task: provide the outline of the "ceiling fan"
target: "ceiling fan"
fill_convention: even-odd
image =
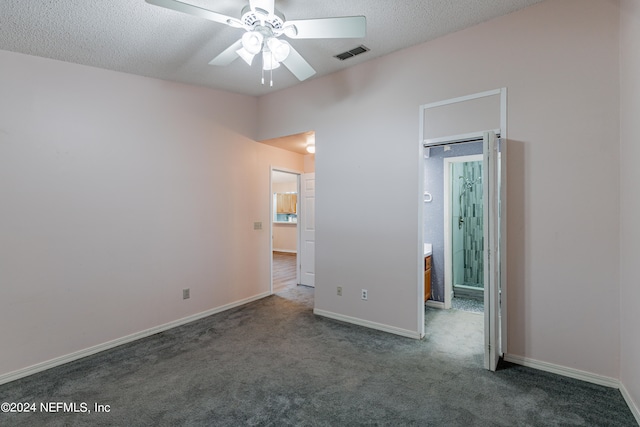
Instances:
[[[275,0],[249,0],[249,4],[243,8],[239,19],[176,0],[146,0],[147,3],[200,17],[246,31],[241,38],[214,58],[209,65],[226,66],[239,57],[251,65],[255,56],[261,53],[262,59],[262,84],[264,84],[264,71],[271,71],[282,64],[287,68],[302,82],[316,73],[309,63],[286,41],[279,38],[282,34],[292,39],[339,38],[360,38],[366,35],[366,18],[362,16],[338,17],[287,21],[282,13],[275,9]]]

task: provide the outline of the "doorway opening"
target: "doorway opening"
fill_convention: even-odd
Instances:
[[[276,293],[285,291],[299,284],[299,272],[300,260],[298,247],[299,237],[298,221],[299,217],[299,205],[300,173],[286,170],[271,169],[271,234],[272,238],[271,251],[272,270],[271,285],[271,292]]]
[[[485,327],[484,318],[484,262],[483,181],[483,140],[459,143],[453,142],[425,149],[423,170],[424,176],[423,240],[426,250],[424,260],[430,264],[430,277],[425,277],[425,288],[430,286],[430,294],[424,303],[426,336],[436,333],[430,329],[438,327],[455,342],[465,344],[455,347],[457,354],[482,366]]]
[[[446,142],[424,147],[424,226],[425,266],[429,265],[432,271],[428,278],[425,273],[425,288],[431,288],[430,301],[426,301],[426,311],[432,307],[484,313],[484,323],[472,322],[477,327],[482,324],[481,333],[484,337],[484,364],[487,369],[495,370],[502,351],[502,293],[504,289],[504,235],[505,219],[501,214],[505,197],[504,174],[505,142],[495,138],[494,131],[483,132],[482,140],[474,139]]]
[[[507,88],[503,88],[420,105],[419,127],[420,157],[427,159],[439,148],[449,151],[471,142],[482,141],[482,152],[469,154],[482,154],[482,178],[475,183],[473,178],[467,183],[463,172],[458,179],[461,188],[457,196],[448,195],[450,199],[460,196],[465,185],[482,184],[482,239],[475,238],[475,243],[482,242],[483,251],[473,251],[473,245],[463,246],[462,253],[469,251],[467,255],[477,260],[481,256],[482,262],[476,262],[475,269],[470,267],[469,277],[478,276],[482,265],[483,310],[484,314],[483,330],[484,340],[483,350],[484,368],[496,371],[498,362],[506,349],[506,235],[506,164]],[[428,203],[444,203],[444,193],[439,200],[426,185],[425,168],[420,167],[419,231],[418,270],[430,264],[426,262],[427,249],[434,250],[433,243],[425,239],[425,230],[430,222],[426,216]],[[428,276],[425,271],[425,279],[418,278],[418,328],[422,328],[422,336],[429,329],[426,323],[425,306],[446,309],[445,303],[453,293],[453,278],[451,273],[451,290],[433,286],[429,301],[423,302]],[[469,268],[462,264],[462,283],[457,288],[461,291],[479,284],[478,278],[473,282],[465,282],[464,269]],[[465,222],[478,222],[480,218],[466,219],[458,211],[461,232]],[[449,217],[449,229],[453,230],[453,218]],[[463,234],[457,237],[469,240],[471,236]],[[473,190],[467,189],[462,197],[470,194]],[[432,274],[437,274],[437,269],[432,267]],[[441,217],[436,223],[445,223]]]
[[[295,154],[283,156],[283,161],[290,165],[295,164],[294,169],[277,165],[270,165],[270,190],[268,202],[270,215],[269,226],[271,240],[269,248],[270,266],[270,292],[274,293],[298,285],[314,286],[315,260],[314,242],[315,236],[315,130],[301,133],[259,141],[266,145]]]
[[[483,158],[481,154],[467,155],[456,153],[458,155],[444,158],[444,213],[443,217],[444,231],[444,307],[479,313],[484,313],[484,244],[483,197],[482,168]],[[482,142],[475,142],[466,147],[454,147],[456,152],[474,151],[482,152]],[[448,146],[449,150],[444,152],[453,153],[452,147]]]

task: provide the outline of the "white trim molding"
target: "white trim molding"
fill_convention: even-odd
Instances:
[[[174,328],[242,305],[258,300],[271,295],[271,292],[266,292],[240,300],[215,308],[198,313],[141,331],[84,349],[8,373],[0,375],[0,385],[52,368],[107,350]]]
[[[444,302],[429,300],[428,299],[425,303],[426,306],[429,307],[439,309],[445,309],[445,305]]]
[[[423,140],[423,145],[427,148],[430,146],[436,146],[456,143],[469,142],[479,142],[483,141],[484,131],[480,131],[478,132],[473,132],[464,134],[456,135],[427,139]],[[498,139],[501,134],[501,129],[493,129],[493,131]]]
[[[275,248],[274,247],[273,252],[289,253],[293,254],[297,254],[297,250],[283,249],[279,249]]]
[[[591,373],[589,372],[537,360],[520,356],[505,353],[504,358],[505,361],[532,368],[572,378],[603,386],[619,389],[620,387],[620,383],[618,379],[613,378]]]
[[[434,108],[449,105],[456,103],[468,101],[490,96],[501,95],[505,92],[506,88],[497,89],[468,95],[458,97],[422,105],[424,109]]]
[[[640,424],[640,410],[636,404],[631,397],[631,396],[626,388],[623,383],[621,383],[619,388],[622,395],[628,406],[635,418],[639,426]]]
[[[405,337],[416,339],[420,339],[421,337],[419,331],[413,331],[379,323],[340,314],[319,309],[314,309],[313,312],[316,315],[332,319],[373,329]]]

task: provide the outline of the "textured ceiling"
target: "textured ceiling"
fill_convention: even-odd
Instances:
[[[204,86],[250,95],[259,96],[297,84],[298,80],[284,67],[274,70],[274,87],[260,84],[260,62],[256,60],[251,68],[240,59],[225,67],[210,66],[208,62],[242,36],[242,30],[148,4],[143,0],[120,0],[98,1],[76,0],[0,0],[0,49],[23,53],[150,77]],[[291,45],[298,50],[317,72],[314,78],[432,39],[511,12],[541,1],[536,0],[276,0],[276,7],[289,19],[303,19],[342,16],[365,15],[367,20],[367,36],[363,39],[328,39],[291,40]],[[181,0],[237,18],[248,0]],[[333,56],[361,44],[370,47],[370,51],[345,61],[336,60]]]

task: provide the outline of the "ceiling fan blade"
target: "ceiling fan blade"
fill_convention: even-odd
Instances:
[[[223,66],[228,65],[240,56],[235,52],[242,47],[242,40],[240,39],[230,46],[209,62],[210,65]]]
[[[242,27],[242,23],[238,19],[215,12],[176,0],[146,0],[147,3],[158,6],[192,15],[216,22],[237,27]]]
[[[317,73],[304,58],[292,47],[290,47],[290,52],[286,59],[282,63],[301,81],[305,80],[310,77]],[[284,40],[283,43],[287,43]]]
[[[270,15],[274,15],[275,4],[275,0],[250,0],[250,9],[255,11],[257,9],[261,9],[266,12]]]
[[[295,39],[328,38],[361,38],[366,36],[366,18],[363,16],[354,16],[352,17],[345,17],[325,18],[301,20],[294,20],[286,21],[284,33],[289,37]],[[288,30],[290,26],[294,26],[295,31]]]

